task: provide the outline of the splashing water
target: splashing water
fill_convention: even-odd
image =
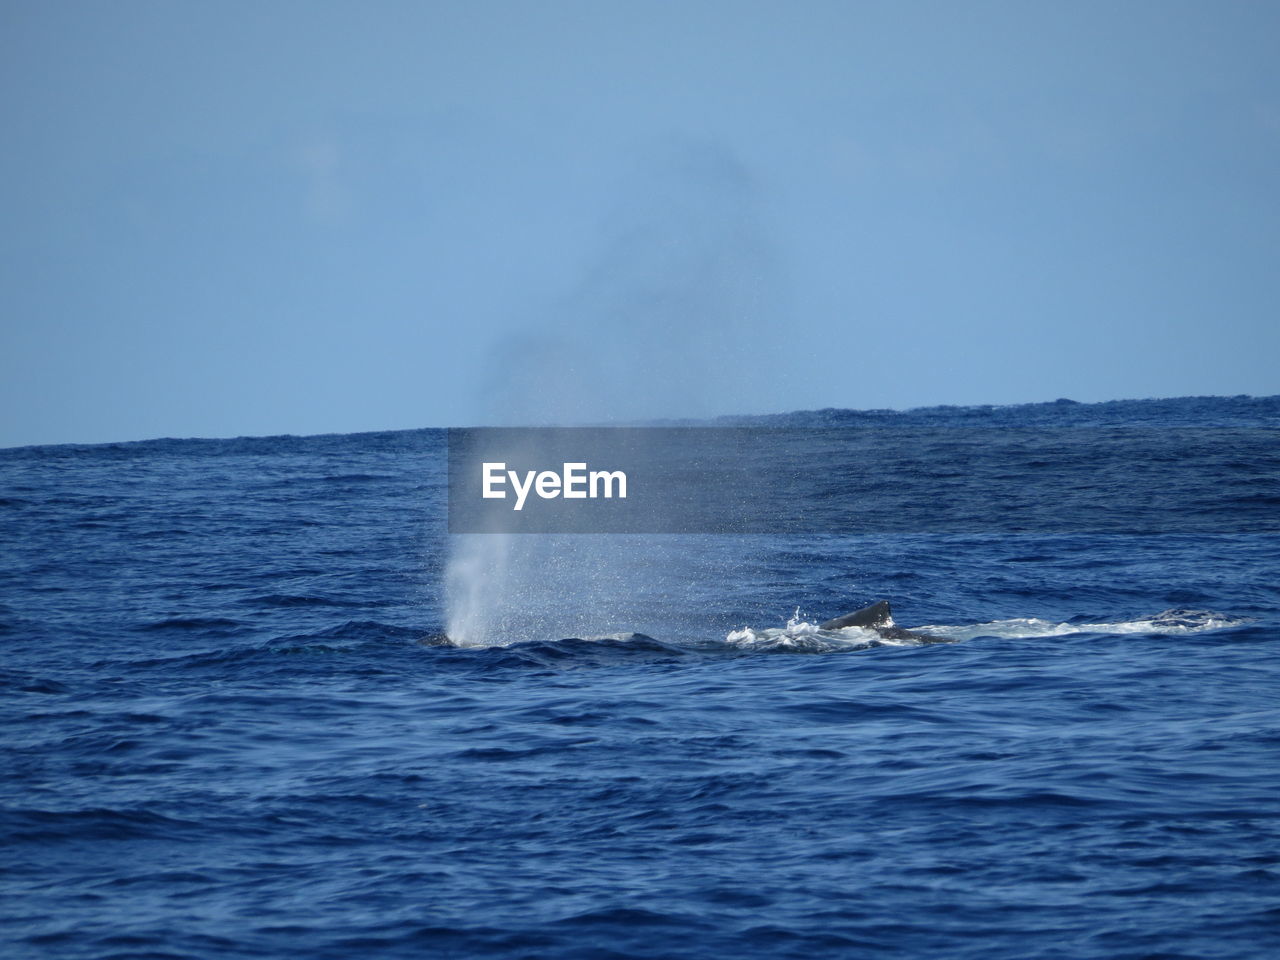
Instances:
[[[1038,618],[1017,618],[966,625],[922,625],[911,629],[956,641],[969,640],[981,637],[1012,638],[1062,637],[1083,634],[1123,635],[1156,633],[1171,635],[1193,634],[1237,626],[1249,622],[1248,618],[1235,618],[1211,611],[1172,609],[1147,617],[1128,620],[1076,623],[1051,621]],[[757,651],[835,652],[883,646],[919,646],[926,642],[909,638],[885,638],[873,629],[853,626],[834,630],[823,630],[815,623],[806,621],[798,607],[784,628],[761,628],[744,627],[729,632],[725,638],[726,645]],[[894,625],[891,619],[885,626]]]
[[[1018,618],[967,625],[926,625],[919,628],[923,632],[935,632],[951,639],[964,640],[981,637],[1033,638],[1038,637],[1061,637],[1087,633],[1113,635],[1157,633],[1175,635],[1193,634],[1237,626],[1249,622],[1248,618],[1231,617],[1211,611],[1178,609],[1170,609],[1154,615],[1127,620],[1076,623],[1051,621],[1037,618]]]

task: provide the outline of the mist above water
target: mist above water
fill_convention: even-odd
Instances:
[[[635,177],[603,225],[599,250],[576,287],[493,346],[483,377],[482,421],[505,425],[563,425],[633,423],[661,419],[703,418],[748,408],[745,384],[766,376],[770,350],[764,339],[777,333],[778,269],[762,218],[758,183],[732,154],[712,144],[684,144],[666,153]],[[713,575],[688,548],[669,537],[511,535],[496,533],[453,535],[446,575],[447,632],[455,642],[470,645],[525,639],[601,635],[661,621],[662,597],[685,577]]]
[[[586,267],[580,283],[494,346],[485,380],[484,414],[489,422],[516,425],[641,421],[659,418],[697,418],[742,411],[744,382],[767,372],[770,351],[764,340],[777,334],[778,265],[764,225],[759,188],[748,171],[729,153],[709,145],[684,145],[632,179],[620,203],[602,223],[598,252]]]

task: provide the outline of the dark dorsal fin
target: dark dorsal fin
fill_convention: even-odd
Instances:
[[[885,599],[856,611],[820,624],[819,629],[828,630],[835,630],[850,626],[867,627],[873,627],[887,625],[891,620],[891,612],[889,602]]]

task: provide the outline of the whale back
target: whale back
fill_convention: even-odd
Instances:
[[[881,600],[871,605],[840,617],[825,622],[819,625],[819,629],[828,630],[834,630],[852,626],[872,628],[891,625],[892,621],[891,609],[888,600]]]

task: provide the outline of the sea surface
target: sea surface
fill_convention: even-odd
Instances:
[[[897,480],[894,530],[852,534],[491,537],[447,534],[443,430],[0,449],[0,956],[12,958],[515,957],[578,958],[1268,958],[1280,952],[1280,398],[1240,397],[865,412],[826,411],[727,421],[822,432],[859,425],[941,440],[961,431],[1077,429],[1080,457],[1130,430],[1135,472],[1157,460],[1196,490],[1163,530],[1128,533],[1069,522],[1011,531],[1000,502],[974,494],[965,516],[990,519],[961,533],[930,533],[935,479]],[[895,623],[955,642],[924,644],[816,624],[882,598],[893,604]],[[1182,461],[1163,439],[1189,429],[1222,441]],[[1008,467],[1034,497],[1053,467],[1013,457]],[[830,457],[812,458],[803,471],[821,479]]]

